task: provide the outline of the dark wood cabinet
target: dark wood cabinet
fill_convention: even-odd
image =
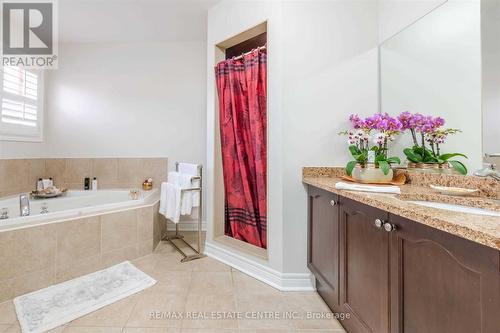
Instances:
[[[334,312],[348,313],[350,318],[340,322],[349,333],[496,333],[500,332],[500,251],[458,237],[364,204],[309,186],[309,245],[308,266],[316,277],[318,292]]]
[[[335,194],[315,188],[309,188],[309,212],[308,237],[308,267],[316,277],[317,281],[317,291],[329,306],[333,307],[338,305],[339,277],[339,245],[338,240],[339,236],[338,205],[338,198]]]
[[[340,312],[350,313],[350,320],[344,321],[345,327],[349,332],[389,332],[389,260],[388,256],[389,242],[389,233],[381,231],[380,227],[375,226],[375,220],[385,221],[388,217],[387,212],[341,197],[340,202],[340,281],[341,285],[340,292]]]
[[[489,333],[500,332],[500,294],[499,253],[495,250],[395,215],[390,215],[390,222],[396,226],[395,230],[389,233],[391,244],[390,252],[391,268],[391,316],[392,326],[391,333],[423,333],[442,332],[465,333]]]

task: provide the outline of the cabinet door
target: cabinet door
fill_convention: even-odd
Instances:
[[[340,290],[341,306],[340,310],[350,314],[350,319],[342,321],[342,325],[351,333],[365,332],[378,333],[389,333],[389,258],[389,233],[375,226],[375,219],[387,220],[388,216],[387,212],[342,197],[340,212],[341,255],[340,266]]]
[[[335,194],[311,187],[309,189],[309,212],[308,235],[308,267],[312,271],[316,278],[318,292],[332,309],[338,305],[338,283],[339,279],[338,266],[339,255],[338,208],[338,198]]]
[[[442,333],[446,332],[461,333],[491,333],[500,331],[499,251],[492,249],[391,214],[390,221],[398,228],[390,233],[391,253],[391,309],[392,333]]]

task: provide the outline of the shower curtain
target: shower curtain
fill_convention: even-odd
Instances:
[[[241,240],[262,248],[266,248],[267,196],[267,128],[266,105],[267,88],[266,69],[267,54],[264,48],[258,48],[240,58],[229,59],[218,63],[215,69],[219,102],[219,115],[225,197],[225,234],[236,239]]]

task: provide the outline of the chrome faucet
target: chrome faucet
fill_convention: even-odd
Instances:
[[[483,177],[491,177],[496,180],[500,182],[500,175],[499,171],[495,169],[495,164],[489,163],[485,163],[483,169],[478,170],[474,172],[475,177],[476,176]]]
[[[20,216],[29,216],[30,214],[30,207],[29,198],[28,194],[22,194],[19,196],[20,208]]]

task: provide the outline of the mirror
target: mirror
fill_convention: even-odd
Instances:
[[[380,45],[380,85],[381,111],[396,115],[406,111],[443,118],[447,121],[443,128],[452,128],[461,129],[460,133],[448,136],[447,141],[443,144],[441,153],[453,153],[458,152],[467,155],[469,159],[461,159],[467,166],[470,174],[481,167],[484,153],[500,152],[498,131],[492,127],[499,124],[500,84],[498,71],[488,79],[497,85],[487,91],[491,105],[483,104],[483,93],[481,58],[481,0],[449,0]],[[411,135],[406,134],[399,137],[394,147],[395,153],[413,145]],[[489,38],[498,44],[499,21],[497,16],[487,30],[495,31],[495,39],[491,31]],[[492,56],[496,52],[497,67],[500,62],[499,47],[491,51]],[[498,1],[491,0],[499,6]],[[491,65],[485,61],[486,67]],[[485,125],[483,130],[483,118]]]

